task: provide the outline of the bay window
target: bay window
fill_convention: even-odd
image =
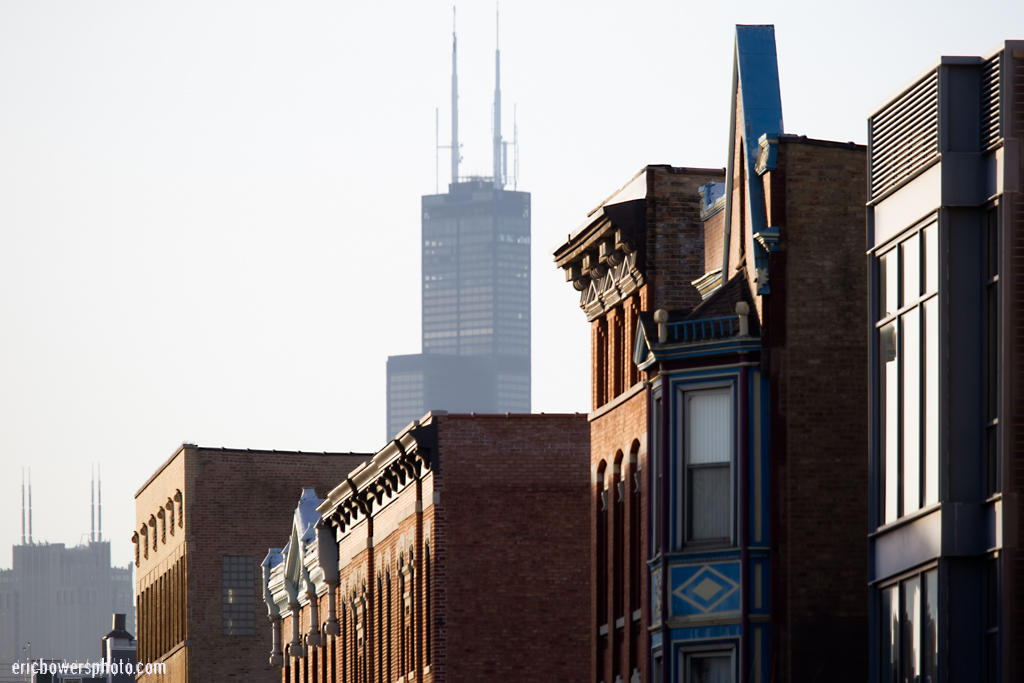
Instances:
[[[731,387],[684,392],[684,440],[685,516],[686,542],[726,542],[731,539],[733,498],[732,493],[732,462],[734,425]]]

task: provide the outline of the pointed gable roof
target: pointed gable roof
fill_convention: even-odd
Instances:
[[[773,25],[737,25],[734,58],[732,110],[737,118],[730,133],[730,166],[734,157],[734,145],[737,135],[742,142],[744,157],[744,181],[747,199],[746,208],[751,223],[745,235],[747,255],[754,255],[757,294],[769,294],[767,251],[755,237],[759,234],[767,234],[768,228],[763,187],[757,170],[761,139],[775,139],[784,132],[781,96],[774,29]],[[728,250],[725,251],[723,273],[728,278]],[[735,172],[730,167],[726,181],[731,184]],[[732,228],[727,220],[726,231]],[[732,197],[730,186],[727,196]]]

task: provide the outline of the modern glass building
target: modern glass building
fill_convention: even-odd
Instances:
[[[869,116],[868,246],[871,433],[871,517],[869,525],[872,681],[1017,681],[1024,677],[1024,645],[1019,495],[1024,491],[1024,451],[1021,446],[1023,336],[1020,325],[1024,298],[1024,204],[1021,200],[1021,143],[1024,139],[1024,41],[1009,41],[985,57],[943,57]]]

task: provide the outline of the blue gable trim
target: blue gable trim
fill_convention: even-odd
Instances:
[[[733,110],[736,111],[738,97],[740,120],[736,122],[740,126],[745,158],[745,177],[751,225],[746,235],[762,233],[769,228],[765,212],[763,188],[756,169],[761,136],[782,134],[784,130],[774,27],[770,25],[740,26],[736,26],[736,44],[734,70],[737,89],[733,96]],[[767,251],[761,243],[751,238],[747,245],[748,254],[753,254],[757,277],[757,294],[769,294]]]

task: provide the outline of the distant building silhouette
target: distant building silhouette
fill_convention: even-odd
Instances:
[[[13,546],[12,569],[0,570],[0,662],[8,663],[23,660],[30,654],[33,659],[52,659],[74,661],[96,661],[99,656],[99,641],[108,630],[114,612],[126,614],[126,630],[135,630],[134,597],[131,566],[111,567],[110,542],[103,541],[96,505],[92,508],[93,527],[87,543],[76,547],[34,542],[31,531],[31,508],[29,503],[27,520],[23,510],[23,543]],[[31,642],[31,652],[22,649]]]
[[[530,413],[531,378],[530,269],[530,194],[507,189],[508,144],[501,139],[499,51],[496,51],[496,81],[494,115],[494,177],[459,177],[456,50],[453,38],[452,117],[452,178],[448,193],[422,197],[422,353],[388,357],[387,438],[391,438],[412,421],[437,408],[455,412]]]

